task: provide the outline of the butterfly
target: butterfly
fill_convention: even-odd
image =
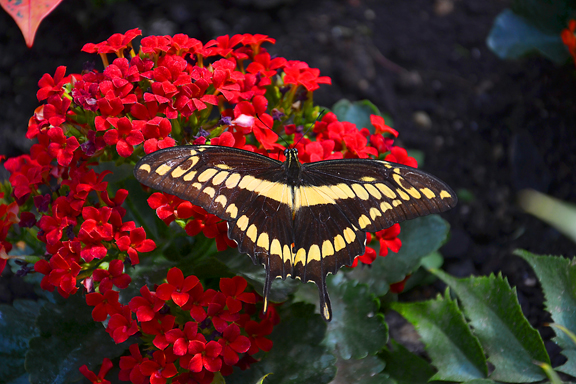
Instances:
[[[228,225],[228,237],[237,243],[239,252],[248,254],[254,262],[264,265],[266,276],[263,293],[265,313],[268,306],[268,296],[273,279],[290,277],[314,282],[319,288],[321,315],[328,322],[333,317],[326,285],[326,274],[334,274],[343,266],[352,264],[356,256],[365,254],[366,232],[376,232],[403,221],[453,208],[457,202],[456,194],[441,180],[423,171],[403,165],[380,160],[366,159],[350,159],[330,160],[301,164],[295,148],[285,149],[286,160],[282,162],[259,154],[231,147],[204,145],[187,145],[163,149],[145,156],[135,165],[134,176],[143,184],[187,200],[226,221]]]

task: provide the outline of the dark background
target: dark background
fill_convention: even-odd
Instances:
[[[516,202],[519,189],[531,187],[563,200],[575,202],[576,126],[576,71],[573,63],[557,66],[542,58],[532,57],[514,62],[501,61],[487,48],[485,41],[496,15],[511,4],[510,0],[320,0],[307,0],[117,1],[66,0],[42,22],[32,49],[28,49],[15,23],[5,12],[0,13],[0,154],[15,156],[27,151],[32,143],[24,138],[28,120],[38,103],[35,97],[38,79],[46,72],[53,74],[57,66],[66,64],[69,73],[80,72],[85,61],[94,61],[99,69],[102,63],[95,56],[81,53],[80,49],[87,42],[99,43],[115,33],[138,27],[144,35],[185,33],[204,42],[222,34],[261,33],[277,39],[276,44],[266,46],[272,54],[306,62],[332,78],[333,86],[324,86],[314,94],[316,103],[329,107],[342,98],[353,100],[369,99],[394,119],[394,126],[400,133],[399,145],[422,151],[426,156],[421,168],[438,176],[458,191],[464,190],[469,198],[462,199],[457,208],[443,215],[452,225],[452,238],[441,251],[446,258],[444,269],[458,277],[502,271],[518,289],[519,300],[529,321],[548,339],[553,333],[542,324],[546,320],[540,289],[529,266],[510,252],[518,247],[535,253],[574,256],[574,244],[558,232],[520,210]],[[7,271],[0,287],[0,301],[7,302],[29,291]],[[442,288],[438,284],[406,295],[407,299],[429,297]],[[546,343],[557,365],[561,359],[551,342]],[[0,178],[6,178],[6,171],[0,168]]]

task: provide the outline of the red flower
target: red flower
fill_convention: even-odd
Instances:
[[[249,64],[246,70],[249,73],[255,74],[259,73],[266,78],[270,78],[277,74],[277,70],[283,68],[286,62],[286,59],[278,57],[278,58],[271,59],[270,54],[266,53],[262,53],[255,56],[253,62]],[[262,85],[268,85],[272,83],[268,80],[267,84]]]
[[[176,328],[171,330],[166,333],[166,339],[169,343],[173,344],[173,351],[176,355],[180,356],[184,356],[188,354],[188,350],[190,342],[194,340],[200,341],[205,343],[206,341],[203,335],[198,333],[198,323],[193,321],[188,321],[185,325],[183,330]],[[187,366],[191,357],[191,355],[189,360],[184,364],[181,363],[182,366]]]
[[[576,64],[576,38],[575,34],[576,28],[576,20],[570,20],[568,24],[568,28],[561,31],[561,38],[564,44],[566,45]]]
[[[131,230],[129,235],[119,237],[116,242],[120,251],[127,251],[133,266],[139,263],[139,259],[138,252],[149,252],[153,251],[157,247],[154,241],[150,239],[146,239],[146,234],[144,229],[142,227]]]
[[[176,219],[175,213],[179,207],[185,201],[175,196],[165,193],[156,192],[149,197],[147,201],[150,207],[155,210],[158,217],[167,225]]]
[[[74,136],[66,138],[63,133],[62,128],[58,127],[54,127],[47,131],[51,142],[48,147],[48,151],[52,156],[56,157],[59,165],[63,166],[67,166],[71,163],[73,156],[74,151],[80,146],[78,140]]]
[[[350,268],[355,268],[358,264],[358,262],[361,262],[366,265],[370,265],[376,258],[377,256],[376,251],[372,248],[367,246],[364,254],[356,257],[353,262],[350,266]],[[367,236],[370,237],[370,235],[368,232]]]
[[[159,298],[157,296],[155,292],[151,292],[145,284],[140,290],[141,296],[137,296],[131,299],[129,306],[130,310],[136,314],[138,321],[142,322],[151,321],[154,317],[157,312],[163,307],[165,302]]]
[[[56,70],[54,77],[53,77],[46,73],[42,77],[39,81],[37,85],[41,88],[37,93],[37,97],[38,101],[44,100],[53,95],[61,95],[63,92],[63,85],[70,81],[70,77],[65,77],[66,67],[64,66],[59,66]]]
[[[238,313],[242,308],[242,302],[256,304],[256,298],[254,293],[244,292],[247,286],[247,281],[242,277],[236,276],[232,278],[220,278],[220,291],[226,295],[226,304],[231,313]]]
[[[220,55],[224,57],[228,57],[232,52],[234,47],[241,43],[245,36],[237,34],[231,38],[227,35],[217,37],[216,40],[211,40],[205,44],[204,48],[207,49],[206,57],[211,56]]]
[[[187,293],[199,283],[199,279],[195,276],[189,276],[185,278],[181,270],[175,267],[168,271],[167,278],[168,283],[165,283],[159,286],[156,290],[157,296],[161,299],[165,301],[172,299],[174,303],[181,307],[187,303],[190,297],[191,296]]]
[[[380,116],[376,115],[370,115],[370,120],[372,124],[375,128],[375,133],[378,134],[382,135],[385,133],[389,133],[394,137],[398,137],[398,131],[386,125],[384,118]]]
[[[168,119],[157,116],[147,122],[142,129],[143,134],[146,139],[144,143],[144,148],[146,155],[160,149],[171,147],[175,145],[175,140],[168,136],[172,129],[171,123]]]
[[[402,281],[396,283],[390,284],[390,291],[397,294],[402,292],[404,290],[406,282],[410,277],[412,275],[408,274]]]
[[[109,53],[116,53],[119,57],[123,57],[123,50],[131,45],[131,41],[136,37],[141,35],[143,33],[137,28],[128,31],[124,34],[117,33],[113,35],[105,41],[98,44],[89,43],[84,45],[82,49],[83,52],[104,54]]]
[[[125,289],[130,284],[131,280],[130,276],[124,272],[124,265],[122,261],[117,259],[110,261],[109,265],[108,270],[97,268],[93,273],[94,281],[100,282],[99,289],[100,292],[103,293],[111,290],[113,285],[121,289]]]
[[[158,349],[163,350],[170,345],[166,338],[166,333],[174,328],[175,316],[169,315],[157,315],[153,320],[141,323],[142,332],[149,335],[155,335],[153,343]]]
[[[250,347],[250,340],[245,336],[240,335],[240,328],[235,324],[230,324],[224,331],[222,337],[223,338],[217,341],[222,345],[222,356],[225,364],[229,365],[233,365],[237,363],[239,359],[238,354],[246,352]]]
[[[313,68],[309,68],[308,64],[304,62],[294,60],[292,61],[286,61],[284,69],[285,75],[284,80],[284,84],[292,84],[296,87],[301,85],[305,87],[307,91],[313,91],[319,88],[319,84],[323,83],[326,84],[331,84],[331,79],[326,76],[319,76],[320,72],[319,69]]]
[[[198,340],[194,340],[189,343],[188,353],[193,355],[188,368],[193,372],[200,372],[204,367],[207,371],[216,372],[220,370],[222,366],[222,361],[219,356],[222,351],[222,345],[215,341],[211,341],[207,343]]]
[[[67,297],[71,294],[74,294],[78,289],[76,286],[76,278],[82,267],[72,260],[66,260],[61,255],[57,254],[50,259],[50,266],[52,269],[49,276],[49,281],[53,286],[57,287],[62,296]]]
[[[119,313],[114,314],[110,317],[107,328],[106,330],[113,339],[117,344],[121,343],[127,340],[129,336],[131,336],[138,332],[138,326],[135,320],[133,320],[131,315],[132,313],[128,307],[129,306],[124,306]]]
[[[87,305],[95,307],[92,312],[92,316],[95,322],[104,322],[108,316],[121,312],[122,306],[118,301],[119,297],[119,292],[113,290],[109,290],[103,294],[97,292],[86,295],[86,301]]]
[[[388,249],[395,253],[399,251],[402,245],[401,239],[397,238],[399,234],[401,229],[400,224],[397,223],[392,226],[386,229],[376,232],[375,235],[380,243],[380,247],[379,256],[386,256],[388,253]]]
[[[113,366],[111,360],[107,358],[104,358],[98,375],[89,370],[86,365],[80,366],[79,370],[84,376],[94,384],[110,384],[110,381],[104,379],[104,377]]]
[[[119,366],[121,370],[119,374],[120,380],[125,381],[130,381],[134,384],[145,384],[147,379],[140,370],[140,364],[148,359],[143,359],[141,354],[139,348],[138,344],[132,344],[129,348],[131,355],[129,356],[124,356],[120,357]]]
[[[417,162],[415,158],[407,156],[407,152],[404,148],[398,147],[393,147],[390,154],[388,154],[385,158],[386,161],[402,164],[415,168],[417,168]]]
[[[148,36],[143,38],[140,42],[141,46],[141,51],[145,53],[152,54],[159,54],[162,52],[166,52],[170,49],[169,44],[169,39],[163,36]]]
[[[258,323],[254,321],[248,321],[244,327],[249,339],[251,345],[247,353],[252,356],[260,350],[262,350],[266,352],[270,351],[273,345],[272,341],[264,337],[268,335],[272,332],[273,328],[273,323],[269,320],[263,320],[262,322]]]
[[[116,149],[119,155],[123,157],[129,157],[133,152],[134,146],[140,144],[144,141],[144,136],[141,131],[142,127],[144,126],[144,122],[136,120],[132,122],[126,117],[120,118],[108,118],[107,121],[117,129],[112,129],[105,132],[104,139],[107,145],[116,145]]]
[[[178,372],[176,367],[173,362],[177,359],[172,352],[168,350],[166,351],[156,351],[153,355],[153,360],[143,361],[140,365],[140,370],[144,376],[150,377],[150,384],[165,384],[168,379],[175,376]]]

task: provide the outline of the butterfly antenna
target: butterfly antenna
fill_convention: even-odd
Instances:
[[[302,140],[309,131],[314,127],[316,122],[319,121],[326,112],[325,108],[324,110],[321,111],[315,120],[312,124],[302,135],[299,140],[295,143],[294,142],[294,147],[296,147],[298,143]]]

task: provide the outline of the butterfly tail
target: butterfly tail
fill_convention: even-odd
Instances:
[[[320,312],[323,319],[328,322],[332,320],[332,313],[330,300],[326,284],[325,278],[323,278],[320,284],[317,284],[319,290],[320,306]]]
[[[269,268],[266,268],[266,274],[265,283],[263,289],[263,294],[264,302],[263,313],[265,314],[267,313],[268,305],[268,299],[272,281],[272,277]]]

